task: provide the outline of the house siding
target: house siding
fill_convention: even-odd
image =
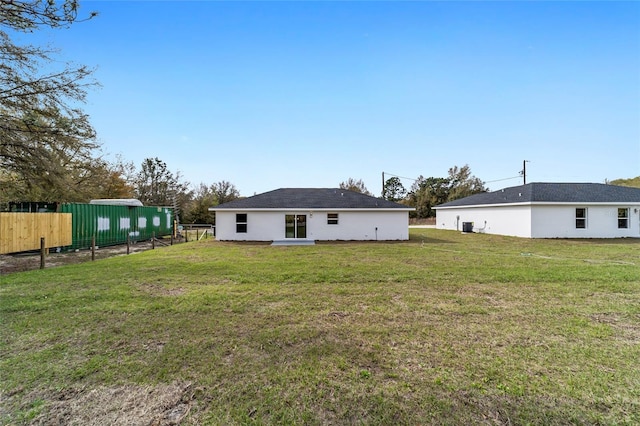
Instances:
[[[217,239],[229,241],[272,241],[285,239],[285,214],[303,214],[307,216],[307,239],[323,241],[348,240],[408,240],[408,214],[407,210],[397,211],[377,211],[359,210],[355,211],[333,210],[320,211],[298,210],[264,211],[240,210],[223,211],[216,210],[216,227]],[[236,213],[247,213],[247,233],[236,233]],[[338,213],[338,225],[331,225],[327,224],[327,213]]]
[[[575,204],[573,205],[551,205],[533,206],[532,213],[532,237],[537,238],[607,238],[640,237],[640,219],[638,215],[638,205],[632,205],[624,204],[603,206],[583,204]],[[575,224],[575,208],[587,208],[587,224],[585,229],[576,229]],[[628,228],[618,228],[618,208],[629,208]]]
[[[473,222],[475,232],[530,238],[618,238],[629,237],[640,238],[640,205],[635,203],[626,203],[601,205],[572,203],[570,204],[533,204],[521,205],[477,206],[437,209],[436,224],[437,229],[462,230],[462,222]],[[587,225],[585,229],[575,228],[575,208],[587,208]],[[627,208],[629,212],[628,221],[628,228],[618,228],[618,208]]]
[[[519,206],[503,206],[499,207],[491,206],[481,206],[461,208],[443,209],[436,210],[436,228],[441,229],[462,231],[462,226],[463,222],[472,222],[474,232],[481,232],[486,233],[530,238],[532,236],[531,231],[531,211],[529,206]]]

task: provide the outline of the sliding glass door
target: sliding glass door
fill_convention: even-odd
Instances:
[[[295,215],[285,215],[285,238],[306,238],[307,235],[306,230],[306,215]]]

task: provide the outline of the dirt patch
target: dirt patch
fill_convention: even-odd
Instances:
[[[103,387],[87,390],[65,390],[45,398],[45,405],[42,411],[30,424],[35,425],[85,425],[89,426],[106,425],[133,425],[158,426],[179,425],[189,415],[194,397],[195,391],[191,383],[175,383],[170,385],[150,386],[125,385],[113,387]]]
[[[149,294],[157,296],[165,296],[169,297],[173,296],[174,297],[179,296],[185,293],[185,289],[181,287],[173,288],[168,288],[157,284],[149,283],[145,283],[140,286],[140,290]]]
[[[8,255],[0,255],[0,274],[5,274],[30,270],[40,269],[40,252],[28,252]],[[45,268],[85,262],[92,260],[92,251],[88,249],[65,252],[51,252],[45,258]],[[97,248],[95,252],[95,260],[98,260],[110,257],[127,254],[127,244]],[[152,249],[153,245],[152,241],[144,241],[129,245],[129,254],[140,252]],[[160,248],[169,244],[163,241],[156,241],[155,247]]]
[[[613,328],[618,338],[630,344],[636,344],[640,343],[640,315],[631,316],[630,318],[616,313],[599,313],[590,315],[590,319],[595,322],[608,325]]]

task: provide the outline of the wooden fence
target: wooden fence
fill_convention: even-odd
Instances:
[[[41,237],[45,239],[45,248],[68,246],[72,244],[72,213],[0,213],[0,254],[37,250],[41,248]]]

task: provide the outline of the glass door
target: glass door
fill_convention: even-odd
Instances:
[[[296,226],[296,238],[306,238],[306,215],[297,215],[296,218],[297,225]]]
[[[306,215],[285,215],[285,238],[306,238]]]
[[[286,215],[285,218],[285,237],[288,238],[295,238],[296,229],[295,222],[295,215]]]

